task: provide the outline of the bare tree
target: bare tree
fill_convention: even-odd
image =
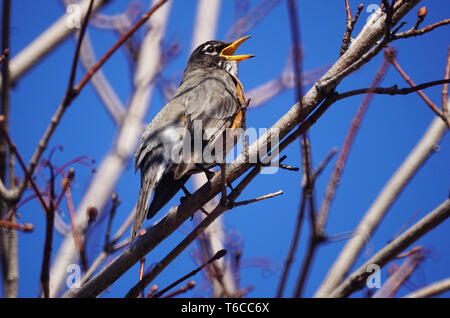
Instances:
[[[31,232],[34,225],[18,223],[17,213],[27,201],[37,200],[42,207],[46,224],[39,294],[44,297],[98,297],[133,266],[139,263],[141,268],[135,284],[122,292],[128,297],[173,297],[193,288],[196,284],[191,281],[174,291],[170,290],[202,271],[212,287],[212,297],[244,297],[250,288],[239,284],[241,251],[229,249],[223,215],[226,211],[281,195],[282,190],[251,199],[238,201],[243,192],[266,167],[273,166],[289,171],[300,170],[285,163],[286,156],[276,157],[298,140],[300,144],[302,180],[298,213],[291,245],[287,252],[282,275],[274,296],[283,297],[292,270],[299,271],[292,296],[302,297],[315,256],[322,245],[333,240],[327,229],[327,221],[347,161],[369,105],[376,94],[397,95],[417,94],[436,116],[425,133],[386,184],[362,218],[316,292],[314,297],[346,297],[364,287],[369,275],[367,267],[374,263],[381,268],[397,257],[407,258],[374,297],[392,297],[427,255],[417,247],[404,255],[400,254],[428,232],[432,231],[450,216],[450,201],[443,198],[442,203],[379,251],[364,264],[351,272],[362,250],[404,188],[431,155],[450,127],[448,88],[450,68],[450,49],[443,73],[432,81],[415,83],[402,68],[392,44],[398,41],[415,41],[417,37],[450,25],[450,18],[421,27],[426,19],[427,7],[415,9],[421,0],[382,0],[379,7],[364,24],[360,18],[364,5],[352,9],[348,0],[342,1],[346,19],[343,24],[345,31],[336,61],[332,65],[309,71],[304,71],[299,14],[302,1],[286,0],[292,44],[285,68],[278,77],[265,79],[265,83],[248,91],[247,111],[257,108],[287,89],[295,89],[295,103],[255,142],[248,146],[245,135],[242,140],[243,150],[224,170],[211,171],[208,180],[201,174],[193,175],[195,192],[187,194],[178,206],[169,208],[165,216],[141,232],[137,240],[131,243],[126,238],[134,211],[130,212],[116,233],[110,233],[120,205],[120,193],[116,194],[114,190],[131,159],[144,128],[146,115],[155,90],[159,89],[167,100],[171,98],[178,83],[167,79],[163,72],[178,52],[176,43],[170,43],[165,36],[171,10],[178,2],[167,0],[151,0],[147,11],[141,14],[139,6],[131,4],[124,13],[112,17],[100,12],[109,0],[60,1],[68,8],[78,8],[79,27],[68,28],[67,23],[72,17],[70,10],[18,54],[10,53],[11,13],[11,0],[4,0],[2,9],[1,102],[0,128],[2,137],[0,147],[0,243],[3,290],[4,297],[17,297],[19,276],[17,231]],[[32,155],[27,164],[14,143],[9,127],[10,89],[28,71],[71,34],[76,43],[66,91],[61,93],[62,99]],[[75,170],[69,168],[75,162],[92,165],[88,156],[82,156],[60,167],[52,163],[51,139],[72,104],[90,83],[116,128],[110,149],[97,165],[95,173],[78,204],[71,198]],[[312,146],[308,131],[337,102],[356,95],[365,95],[350,126],[340,152],[333,148],[319,166],[312,163]],[[232,40],[247,33],[265,18],[272,9],[284,1],[263,0],[251,9],[248,1],[235,0],[235,17],[227,37]],[[202,42],[215,38],[221,15],[221,0],[198,0],[190,52]],[[122,102],[102,67],[118,49],[124,51],[132,73],[132,93],[127,103]],[[146,295],[143,290],[194,241],[200,245],[193,258],[199,266],[187,274],[173,277],[173,283],[163,290],[154,284]],[[145,256],[195,214],[195,225],[183,239],[158,262],[146,270]],[[369,87],[337,93],[340,83],[382,53],[384,58]],[[89,28],[106,28],[114,31],[118,38],[116,43],[98,59],[89,34]],[[103,249],[92,262],[87,256],[86,249],[90,231],[104,219],[108,219]],[[320,207],[316,205],[317,180],[336,153],[337,159]],[[296,269],[293,262],[305,220],[309,223],[309,237],[306,253],[300,267]],[[408,295],[412,297],[425,297],[438,294],[450,288],[448,278]],[[394,69],[405,81],[404,88],[380,86],[389,68]],[[78,286],[66,289],[68,269],[72,264],[80,264],[83,270]],[[442,105],[438,105],[425,95],[424,89],[442,85]],[[417,10],[417,20],[407,31],[400,30],[407,25],[403,18],[412,10]],[[53,235],[55,229],[65,234],[61,243],[55,247]],[[82,64],[85,74],[76,83],[77,64]],[[43,187],[37,180],[42,171],[49,172]],[[65,209],[70,219],[65,222],[58,212]],[[359,24],[364,25],[355,38],[353,32]],[[259,163],[248,162],[250,157],[261,158]],[[139,42],[137,30],[143,34]],[[232,184],[232,189],[228,192],[226,186]],[[64,200],[68,209],[61,207]]]

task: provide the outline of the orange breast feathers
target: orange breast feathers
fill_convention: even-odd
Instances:
[[[242,84],[238,78],[234,76],[232,77],[235,79],[236,83],[237,92],[240,105],[241,106],[239,110],[236,114],[230,129],[236,129],[241,127],[242,121],[242,108],[245,104],[245,99],[244,92]]]

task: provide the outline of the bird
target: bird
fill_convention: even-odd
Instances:
[[[201,172],[214,166],[216,162],[204,163],[203,152],[208,148],[214,158],[220,155],[224,155],[235,146],[242,123],[243,113],[246,101],[242,84],[238,78],[238,63],[255,56],[254,54],[233,55],[239,46],[251,36],[244,36],[233,42],[226,42],[211,40],[199,45],[191,54],[186,65],[181,82],[173,97],[157,114],[148,125],[143,133],[134,156],[135,172],[140,170],[141,184],[130,238],[132,242],[146,220],[152,217],[182,188],[192,174]],[[234,143],[223,144],[227,137],[233,138]],[[223,145],[222,154],[214,152]],[[200,136],[200,145],[196,144],[196,137]],[[153,192],[153,200],[149,202]]]

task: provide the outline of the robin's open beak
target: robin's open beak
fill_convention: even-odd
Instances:
[[[249,36],[245,36],[235,41],[226,47],[221,51],[220,56],[228,60],[233,60],[239,62],[255,56],[256,55],[233,55],[233,54],[241,44],[245,41],[251,37]]]

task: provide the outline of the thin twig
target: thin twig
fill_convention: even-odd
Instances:
[[[443,79],[439,80],[427,82],[411,87],[400,88],[396,85],[389,87],[381,87],[369,88],[357,89],[342,93],[338,93],[335,97],[337,101],[345,98],[362,94],[369,94],[367,93],[386,95],[405,95],[425,89],[431,87],[441,85],[445,85],[450,83],[450,79]]]
[[[237,21],[233,23],[227,34],[225,38],[227,40],[233,40],[240,37],[244,34],[248,34],[249,30],[252,28],[260,21],[277,5],[282,1],[280,0],[263,0],[256,6],[251,10],[244,16]]]
[[[447,278],[429,285],[413,292],[403,297],[410,298],[424,298],[438,295],[446,291],[450,290],[450,278]]]
[[[447,118],[450,116],[447,105],[448,99],[448,83],[447,83],[443,85],[442,92],[442,111],[443,115]],[[448,47],[447,60],[445,70],[444,79],[449,79],[450,75],[450,46]]]
[[[301,137],[300,142],[302,153],[302,171],[303,177],[302,196],[302,200],[307,200],[309,209],[309,213],[312,229],[315,229],[315,217],[314,188],[314,183],[312,180],[312,170],[310,144],[308,134],[305,132]],[[294,65],[294,75],[296,86],[296,100],[299,105],[300,109],[302,109],[302,95],[301,70],[302,58],[300,42],[300,25],[298,19],[298,15],[296,3],[294,0],[288,0],[288,10],[292,36]],[[308,271],[306,270],[302,272],[300,280],[296,286],[295,297],[299,296],[302,289],[305,276],[302,275]],[[307,204],[301,204],[302,210],[299,211],[299,216],[303,215]],[[280,297],[284,287],[284,280],[280,285],[279,291]],[[313,236],[317,233],[313,230]],[[300,113],[299,117],[303,116]]]
[[[335,167],[327,187],[324,199],[318,217],[318,231],[324,232],[326,221],[328,217],[329,210],[342,174],[345,165],[352,145],[357,132],[361,124],[363,118],[372,99],[373,93],[368,93],[364,98],[352,122],[341,150]],[[371,84],[371,88],[377,87],[384,77],[387,71],[389,64],[387,57],[385,57]],[[386,55],[392,54],[388,52]]]
[[[450,19],[446,19],[420,29],[415,29],[413,28],[407,31],[393,35],[393,39],[398,39],[416,36],[418,36],[431,31],[438,27],[450,24]]]
[[[34,180],[31,175],[28,171],[26,166],[22,158],[15,145],[10,138],[8,133],[5,130],[1,124],[0,125],[0,131],[4,138],[7,142],[9,146],[10,151],[15,154],[16,157],[21,167],[24,172],[26,180],[29,182],[39,201],[42,207],[47,214],[49,208],[47,206]],[[4,120],[4,116],[0,116],[0,123]]]
[[[209,260],[196,269],[189,273],[184,276],[160,291],[156,293],[151,297],[153,298],[157,298],[161,296],[169,290],[173,288],[175,286],[179,284],[189,278],[195,275],[205,267],[210,264],[211,264],[215,261],[225,256],[226,252],[226,250],[220,250]]]
[[[422,263],[425,258],[425,255],[421,249],[419,249],[404,261],[395,271],[383,285],[381,288],[377,290],[375,294],[373,294],[372,298],[382,298],[393,297],[398,290],[405,281],[411,276],[418,266]]]
[[[315,182],[320,174],[322,173],[325,168],[333,158],[338,151],[339,150],[335,147],[330,150],[330,151],[327,155],[322,161],[319,165],[314,171],[312,175],[312,180]]]
[[[119,199],[118,200],[118,195],[114,192],[112,195],[112,204],[109,215],[106,231],[105,235],[105,239],[104,250],[106,251],[110,249],[111,248],[110,235],[112,224],[113,219],[115,215],[117,208],[120,204],[121,203]]]
[[[84,23],[82,25],[74,56],[71,69],[68,86],[67,91],[67,95],[71,95],[72,93],[73,87],[75,80],[76,72],[78,64],[79,55],[80,55],[81,46],[87,27],[90,15],[91,15],[92,8],[93,6],[94,0],[91,0],[88,9]]]
[[[87,262],[84,245],[84,240],[81,239],[76,223],[75,216],[75,210],[71,192],[71,187],[67,186],[65,190],[65,193],[67,206],[69,213],[70,221],[72,229],[72,233],[74,240],[76,246],[79,253],[82,267],[83,271],[87,271]]]
[[[275,197],[275,196],[282,195],[284,191],[280,190],[279,191],[265,195],[249,200],[239,201],[241,202],[235,202],[233,203],[233,207],[237,207],[239,206],[246,205],[263,200]]]
[[[44,298],[49,298],[50,296],[49,292],[50,278],[50,265],[52,246],[54,227],[55,208],[54,203],[55,198],[54,183],[54,176],[53,167],[49,161],[45,164],[49,167],[50,175],[49,202],[48,208],[46,212],[46,226],[44,246],[44,250],[43,254],[41,272],[40,276],[41,288]]]
[[[317,232],[316,212],[314,198],[314,181],[312,177],[311,151],[309,141],[306,134],[303,134],[301,139],[302,157],[302,170],[303,174],[302,195],[302,199],[309,203],[309,220],[311,229],[307,251],[301,267],[299,271],[297,281],[294,292],[293,297],[301,297],[311,265],[313,257],[319,244],[325,240],[325,237],[322,232]],[[306,204],[301,204],[302,210],[299,211],[299,216],[305,213]]]
[[[352,18],[350,6],[348,0],[345,0],[345,4],[347,17],[347,25],[351,20]]]
[[[189,290],[194,288],[196,284],[195,281],[189,281],[187,284],[181,287],[177,290],[164,296],[164,298],[171,298],[183,293],[187,292]]]
[[[360,14],[365,6],[362,4],[360,4],[357,9],[357,11],[354,18],[352,20],[351,11],[348,0],[345,0],[346,11],[347,15],[346,26],[346,31],[343,38],[339,56],[342,56],[346,51],[351,41],[351,36],[355,25],[359,18]]]
[[[130,226],[134,219],[135,208],[133,209],[121,226],[114,235],[110,243],[111,247],[103,250],[92,263],[89,268],[84,274],[80,282],[81,285],[88,281],[91,276],[111,253],[116,251],[120,248],[124,246],[128,245],[129,240],[125,238],[124,243],[126,243],[119,248],[116,244],[119,240],[125,233]]]
[[[34,225],[31,223],[20,224],[11,222],[10,221],[0,220],[0,227],[4,227],[25,232],[29,232],[29,233],[33,232],[34,228]]]
[[[134,34],[153,14],[160,7],[168,0],[161,0],[148,11],[142,15],[140,19],[109,49],[86,74],[74,88],[75,93],[78,94],[96,72],[109,58],[114,52]]]
[[[444,116],[440,109],[420,90],[416,90],[419,95],[436,115],[442,118],[448,127],[450,128],[450,119],[446,116]],[[411,87],[417,86],[401,67],[398,62],[394,55],[390,60],[391,63],[404,79]]]
[[[67,174],[64,178],[62,182],[62,189],[60,194],[57,199],[55,203],[55,209],[58,209],[59,206],[61,201],[65,194],[67,189],[70,187],[71,183],[72,182],[75,175],[75,170],[72,168],[71,170],[70,168]]]
[[[304,187],[302,197],[300,202],[298,216],[297,214],[296,224],[290,247],[285,261],[283,273],[278,288],[276,297],[279,298],[283,296],[284,291],[287,278],[292,264],[299,240],[300,235],[300,231],[303,223],[306,204],[306,200],[307,196]],[[337,149],[332,149],[332,150],[313,173],[312,178],[312,182],[314,182],[331,159],[337,151]]]
[[[298,15],[297,4],[295,0],[288,0],[287,4],[290,23],[291,33],[293,45],[294,77],[295,81],[296,95],[296,100],[302,109],[302,85],[301,81],[302,65],[302,58],[300,34],[300,26],[298,20]]]

